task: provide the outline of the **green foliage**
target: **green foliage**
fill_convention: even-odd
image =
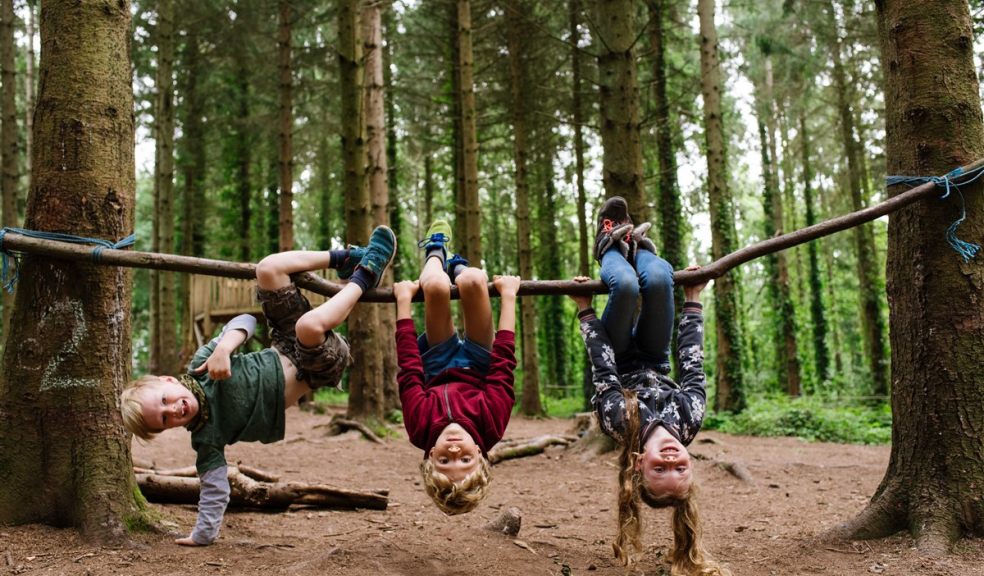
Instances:
[[[559,398],[547,396],[543,398],[543,406],[548,416],[554,418],[570,418],[576,414],[584,411],[584,399],[581,393],[576,393]]]
[[[888,405],[870,407],[859,404],[843,404],[840,400],[818,397],[804,397],[792,399],[782,396],[771,396],[754,399],[744,411],[738,414],[718,413],[708,413],[704,421],[704,428],[732,434],[764,436],[794,436],[813,441],[871,444],[883,444],[891,441],[891,414]]]

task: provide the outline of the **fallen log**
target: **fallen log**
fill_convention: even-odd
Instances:
[[[298,482],[267,482],[254,480],[235,467],[230,467],[228,476],[231,488],[230,506],[283,510],[295,505],[332,509],[363,509],[386,510],[388,505],[388,490],[362,491],[345,489],[327,485]],[[197,504],[199,497],[200,483],[198,477],[166,476],[155,474],[137,474],[136,479],[143,494],[150,502],[184,504]]]
[[[491,464],[495,464],[510,459],[514,459],[539,454],[545,451],[548,446],[555,445],[560,445],[567,446],[574,441],[569,437],[554,435],[543,435],[523,443],[511,446],[497,447],[490,451],[488,455]]]
[[[134,465],[134,474],[144,474],[160,476],[197,477],[197,470],[195,466],[190,466],[172,469],[160,469],[141,467]],[[241,473],[255,480],[267,482],[279,482],[279,476],[255,467],[238,462],[236,466]]]

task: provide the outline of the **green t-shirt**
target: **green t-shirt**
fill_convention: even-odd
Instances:
[[[239,441],[255,441],[270,443],[283,439],[285,430],[284,374],[279,356],[275,350],[269,348],[258,352],[243,354],[236,354],[231,357],[231,378],[214,382],[207,374],[192,375],[203,387],[209,408],[209,419],[203,427],[191,435],[192,446],[197,452],[196,468],[200,476],[206,472],[225,465],[224,448]],[[190,367],[200,366],[211,354],[217,342],[215,338],[196,352]]]

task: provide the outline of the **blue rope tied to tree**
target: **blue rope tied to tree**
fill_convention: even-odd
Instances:
[[[961,213],[960,217],[947,228],[945,235],[947,241],[956,252],[968,263],[982,247],[978,244],[961,240],[956,235],[956,229],[966,218],[965,202],[960,187],[972,183],[984,174],[984,166],[964,172],[962,168],[958,168],[942,176],[927,177],[923,176],[886,176],[886,186],[901,184],[911,187],[931,182],[937,186],[944,188],[945,192],[939,199],[946,199],[953,190],[959,196]]]
[[[20,261],[18,256],[22,253],[4,247],[3,240],[6,234],[10,232],[34,238],[78,244],[95,244],[91,255],[94,263],[98,263],[102,253],[105,249],[119,249],[131,246],[136,242],[136,235],[132,234],[115,243],[103,239],[84,237],[61,233],[36,231],[12,227],[0,228],[0,255],[2,255],[2,264],[0,264],[0,283],[8,293],[13,293],[16,282],[19,276]],[[10,276],[10,258],[14,259],[16,271]]]

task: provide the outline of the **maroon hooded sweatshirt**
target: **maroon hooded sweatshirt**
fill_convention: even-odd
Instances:
[[[458,423],[472,436],[484,456],[502,437],[509,420],[514,403],[515,335],[513,331],[499,330],[494,338],[489,369],[485,374],[469,369],[454,368],[445,370],[425,383],[423,365],[418,346],[416,330],[412,319],[400,319],[396,326],[396,347],[400,370],[397,376],[402,406],[404,424],[412,444],[424,450],[425,459],[445,427],[452,422]]]

